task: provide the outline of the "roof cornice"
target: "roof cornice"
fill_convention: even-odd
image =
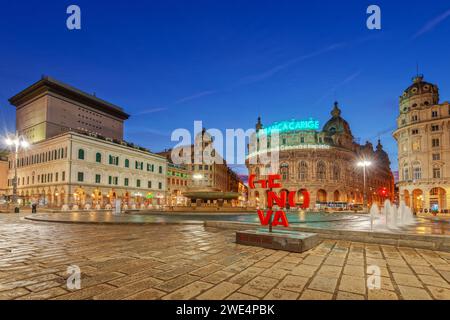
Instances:
[[[122,108],[92,95],[84,92],[69,85],[63,83],[57,80],[47,76],[44,76],[43,78],[10,98],[9,101],[14,106],[19,107],[28,101],[32,100],[35,97],[48,92],[54,93],[81,103],[90,107],[125,120],[129,118],[129,114],[125,113]]]

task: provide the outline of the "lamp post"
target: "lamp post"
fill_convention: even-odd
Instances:
[[[25,150],[29,147],[29,143],[22,137],[17,134],[17,131],[14,137],[7,137],[5,140],[6,145],[10,147],[14,152],[14,167],[13,190],[13,202],[15,205],[14,213],[19,213],[20,211],[18,204],[17,193],[17,167],[18,155],[19,151],[21,148]]]
[[[367,209],[367,200],[366,183],[366,168],[370,166],[371,166],[372,163],[369,161],[364,160],[357,163],[358,166],[363,168],[363,206],[366,211]]]

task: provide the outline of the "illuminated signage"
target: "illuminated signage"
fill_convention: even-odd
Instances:
[[[274,188],[282,188],[282,184],[276,181],[281,180],[281,175],[275,174],[268,175],[268,180],[263,179],[255,181],[256,175],[252,173],[249,177],[249,189],[255,189],[257,183],[261,187],[267,189],[267,205],[269,209],[265,215],[263,210],[256,210],[262,226],[270,224],[274,226],[281,225],[285,227],[289,227],[289,223],[286,214],[284,210],[287,206],[288,201],[290,208],[296,208],[295,197],[297,193],[296,191],[281,191],[279,194],[271,190]],[[309,193],[305,190],[301,191],[304,200],[300,208],[305,209],[309,208],[310,198]],[[278,206],[279,210],[274,211],[272,210],[274,202]]]
[[[307,119],[309,120],[290,120],[286,121],[276,122],[262,130],[262,133],[269,135],[275,130],[277,130],[281,133],[290,131],[313,130],[319,130],[319,121],[312,118]]]

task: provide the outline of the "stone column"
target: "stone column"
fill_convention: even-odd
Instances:
[[[317,190],[306,190],[309,192],[310,200],[310,204],[309,208],[311,209],[315,208],[315,206],[317,199]]]
[[[450,208],[450,187],[445,189],[446,192],[445,197],[445,205],[444,203],[445,207],[443,209],[449,210]]]

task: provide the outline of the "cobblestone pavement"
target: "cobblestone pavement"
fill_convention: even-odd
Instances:
[[[151,225],[141,226],[60,224],[27,221],[12,215],[0,214],[0,299],[450,299],[450,253],[341,241],[325,241],[313,250],[300,254],[238,245],[234,244],[234,233],[229,230],[207,229],[199,225]],[[72,291],[66,287],[67,267],[75,264],[81,268],[81,289]],[[366,284],[367,266],[379,266],[381,273],[381,290],[368,290]]]

